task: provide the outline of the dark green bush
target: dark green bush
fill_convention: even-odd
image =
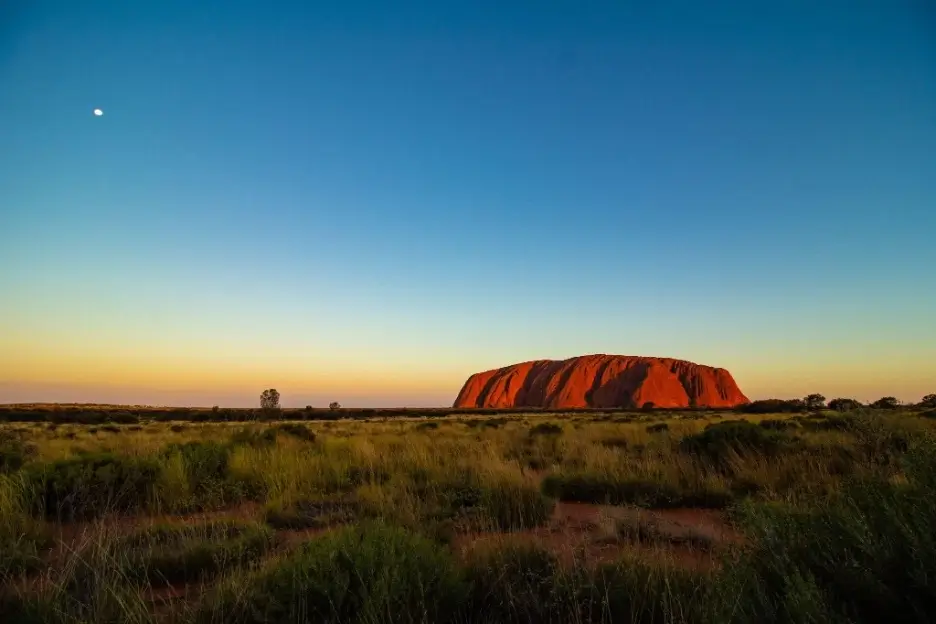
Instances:
[[[467,596],[468,588],[448,549],[426,538],[399,528],[377,524],[368,524],[323,535],[310,541],[276,567],[256,574],[247,586],[221,593],[213,600],[206,601],[197,616],[198,622],[227,622],[236,624],[298,622],[378,622],[425,623],[450,621]]]
[[[31,490],[35,493],[34,506],[36,512],[51,519],[71,520],[97,517],[106,513],[136,511],[142,509],[152,500],[159,473],[159,463],[148,459],[125,457],[107,454],[98,454],[64,460],[48,464],[34,466],[28,469],[28,478]]]
[[[257,447],[271,446],[275,444],[278,431],[278,427],[270,427],[265,429],[259,430],[247,427],[234,432],[229,439],[232,445],[239,445]]]
[[[790,429],[795,429],[799,427],[799,422],[791,418],[789,419],[767,419],[760,421],[759,426],[765,429],[776,431],[784,431]]]
[[[761,414],[806,412],[806,405],[804,401],[799,399],[787,400],[771,399],[750,402],[742,405],[737,408],[741,413]]]
[[[767,429],[750,422],[742,420],[720,422],[708,425],[704,431],[684,437],[680,442],[679,448],[683,452],[700,456],[714,462],[719,463],[732,453],[741,455],[748,454],[774,455],[791,446],[792,438],[783,432]]]
[[[629,446],[629,442],[627,438],[621,437],[612,437],[610,438],[606,438],[598,441],[599,444],[607,448],[616,449],[627,449]]]
[[[21,468],[28,460],[36,454],[36,449],[35,445],[25,441],[18,435],[12,432],[0,430],[0,473],[8,473],[13,472]]]
[[[560,425],[553,423],[545,422],[547,423],[540,423],[532,427],[529,431],[529,436],[536,436],[540,435],[547,436],[551,436],[560,435],[563,431]]]
[[[301,440],[312,442],[316,441],[316,434],[304,424],[298,423],[284,423],[276,426],[277,431]]]

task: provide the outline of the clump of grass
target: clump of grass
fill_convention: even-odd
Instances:
[[[68,520],[93,518],[107,513],[136,511],[144,508],[152,500],[159,474],[159,464],[153,459],[124,457],[108,454],[98,454],[31,466],[28,472],[29,488],[34,495],[33,506],[36,512],[51,519]]]
[[[931,528],[936,524],[936,448],[931,442],[910,452],[906,460],[906,482],[895,482],[875,476],[848,483],[839,494],[806,509],[772,506],[746,507],[741,515],[753,535],[752,546],[734,568],[740,620],[770,622],[804,621],[913,622],[928,621],[936,611],[936,539]]]
[[[501,530],[520,530],[540,526],[548,520],[555,505],[554,501],[532,485],[516,479],[508,478],[500,478],[486,484],[481,490],[479,504],[481,511],[479,515],[486,528],[495,528]]]
[[[777,431],[784,431],[790,429],[795,429],[800,426],[797,420],[791,418],[789,419],[763,419],[758,425],[765,429]]]
[[[598,441],[601,446],[612,449],[618,449],[622,450],[627,449],[630,445],[630,441],[625,437],[616,436],[616,437],[605,438]]]
[[[530,428],[529,433],[530,436],[554,436],[562,434],[563,430],[561,426],[555,423],[546,422],[544,423],[540,423]]]
[[[239,445],[257,447],[264,447],[274,445],[277,439],[278,427],[270,427],[265,429],[259,430],[251,428],[243,428],[236,431],[230,436],[229,441],[230,445]]]
[[[680,442],[679,447],[681,451],[698,456],[706,460],[719,464],[732,455],[758,454],[763,455],[776,455],[782,450],[790,448],[792,440],[787,434],[777,431],[764,428],[745,420],[734,420],[710,424],[702,432],[684,437]]]
[[[467,574],[472,588],[467,610],[474,618],[469,617],[466,621],[479,621],[482,614],[491,622],[540,622],[559,621],[564,607],[568,607],[574,596],[569,585],[563,582],[562,571],[557,558],[543,547],[525,542],[509,542],[492,550],[476,553],[468,563]]]
[[[278,529],[296,529],[323,528],[351,522],[357,517],[358,506],[355,500],[346,498],[329,500],[303,500],[295,501],[289,504],[276,503],[269,505],[265,511],[265,521],[271,526]]]
[[[666,423],[657,423],[646,426],[646,432],[652,434],[665,432],[669,430],[669,425]]]
[[[529,543],[508,543],[493,550],[476,554],[468,564],[472,593],[461,621],[474,622],[632,622],[649,623],[718,621],[705,618],[708,594],[707,577],[663,563],[655,564],[629,559],[591,569],[584,566],[567,567],[560,564],[554,555],[541,546]]]
[[[128,578],[154,585],[203,580],[257,559],[265,553],[273,543],[273,531],[259,524],[219,521],[196,525],[162,524],[152,526],[112,540],[109,544]]]
[[[0,583],[6,578],[36,571],[42,567],[42,552],[52,545],[52,539],[44,524],[29,517],[30,493],[27,489],[28,484],[20,474],[6,475],[0,474]]]
[[[596,504],[628,504],[651,508],[695,507],[706,508],[724,508],[733,501],[732,492],[713,488],[684,488],[670,482],[636,478],[586,473],[558,473],[547,476],[543,481],[542,487],[545,494],[564,501],[598,503]]]
[[[306,543],[296,552],[273,567],[226,585],[216,597],[205,602],[197,615],[197,622],[266,623],[300,621],[346,622],[447,622],[465,600],[468,588],[450,553],[440,544],[400,528],[379,524],[367,524],[321,536]]]
[[[439,428],[439,423],[432,421],[428,421],[419,423],[415,426],[415,430],[422,431],[435,430]]]
[[[0,430],[0,473],[9,473],[20,469],[28,460],[36,455],[36,445],[25,441],[22,436],[15,432],[10,431]]]
[[[282,423],[277,426],[276,430],[297,439],[309,442],[313,442],[317,439],[315,433],[305,425],[300,423]]]
[[[647,544],[662,544],[687,546],[694,549],[707,551],[712,549],[714,545],[712,538],[697,531],[685,530],[674,532],[663,531],[658,522],[649,517],[637,516],[615,521],[615,530],[616,536],[624,540]]]

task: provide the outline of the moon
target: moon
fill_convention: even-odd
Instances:
[[[101,110],[102,109],[96,108],[93,110],[93,114],[96,116],[101,116],[103,115],[103,111]]]

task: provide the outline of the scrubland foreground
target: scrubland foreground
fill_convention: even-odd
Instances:
[[[318,422],[78,424],[8,422],[0,427],[0,623],[27,622],[277,622],[492,622],[927,622],[936,620],[936,425],[933,412],[861,410],[776,416],[701,413],[530,415]]]

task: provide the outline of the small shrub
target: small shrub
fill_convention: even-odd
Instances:
[[[798,422],[791,418],[789,419],[767,419],[760,421],[759,425],[765,429],[775,431],[784,431],[790,429],[794,429],[799,427]]]
[[[667,423],[657,423],[655,424],[649,425],[646,427],[646,431],[652,434],[664,432],[668,431],[669,427]]]
[[[179,433],[187,429],[188,427],[187,425],[183,424],[174,424],[170,426],[170,430],[175,433]]]
[[[115,423],[128,425],[137,424],[141,421],[138,416],[130,412],[124,411],[118,411],[110,415],[110,420]]]
[[[853,417],[843,416],[832,416],[828,418],[804,421],[804,428],[813,431],[848,431],[852,428],[854,421]]]
[[[278,427],[270,427],[260,430],[254,429],[249,427],[240,429],[232,434],[229,440],[232,445],[238,445],[256,447],[272,446],[276,443]]]
[[[439,426],[439,422],[423,422],[416,425],[415,430],[419,431],[423,431],[436,430]]]
[[[601,446],[612,449],[618,449],[623,450],[629,448],[629,442],[627,438],[621,437],[612,437],[603,439],[598,442]]]
[[[806,412],[806,405],[804,401],[799,399],[790,400],[770,399],[750,402],[742,405],[737,408],[741,413],[760,414],[785,413]]]
[[[0,473],[8,473],[13,472],[21,468],[28,460],[36,454],[36,449],[35,445],[24,441],[21,437],[13,433],[0,430]]]
[[[277,431],[301,440],[312,442],[316,441],[316,434],[304,424],[298,423],[283,423],[276,427]]]
[[[559,425],[554,423],[550,423],[540,423],[532,427],[529,431],[529,436],[554,436],[562,434],[563,428]]]

